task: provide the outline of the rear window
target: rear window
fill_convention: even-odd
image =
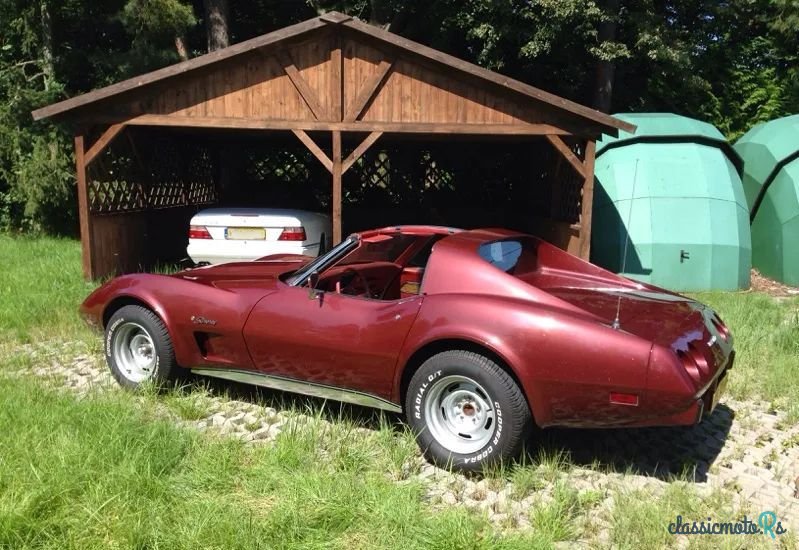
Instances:
[[[485,243],[479,246],[478,253],[482,259],[504,272],[514,275],[518,275],[537,270],[537,242],[531,239],[510,239]]]

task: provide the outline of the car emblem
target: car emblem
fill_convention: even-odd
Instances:
[[[708,340],[707,345],[709,347],[711,347],[716,343],[717,339],[715,335],[712,335],[710,339]]]
[[[191,318],[191,322],[195,324],[208,325],[209,325],[213,326],[217,324],[217,320],[208,319],[201,316],[192,316]]]

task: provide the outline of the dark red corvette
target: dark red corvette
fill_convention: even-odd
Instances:
[[[351,236],[322,257],[270,256],[257,261],[191,269],[170,276],[141,274],[118,277],[88,296],[81,309],[88,321],[105,329],[105,353],[114,376],[123,386],[134,387],[147,380],[168,381],[187,368],[196,373],[403,412],[428,459],[470,470],[518,454],[535,422],[539,426],[596,427],[690,425],[715,407],[733,360],[732,336],[711,308],[670,292],[616,276],[530,236],[499,229],[462,231],[437,227],[404,226],[371,231]]]

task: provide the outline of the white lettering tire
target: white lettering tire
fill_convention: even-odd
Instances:
[[[462,350],[453,350],[440,353],[426,360],[413,375],[407,391],[405,407],[407,419],[426,458],[437,465],[464,471],[479,471],[487,466],[502,462],[507,463],[518,457],[532,430],[532,416],[524,395],[512,377],[495,362],[479,354]]]
[[[148,382],[161,386],[178,378],[180,369],[177,365],[170,336],[162,320],[154,313],[148,309],[137,305],[129,305],[121,308],[112,315],[105,329],[104,348],[106,359],[112,374],[120,385],[129,389],[135,389]]]

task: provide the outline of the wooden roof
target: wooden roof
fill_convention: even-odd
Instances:
[[[618,130],[634,132],[634,125],[367,24],[335,11],[220,50],[38,109],[32,113],[35,120],[54,117],[90,123],[104,122],[130,124],[222,128],[411,132],[418,133],[531,134],[570,134],[596,138],[602,133],[617,135]]]

